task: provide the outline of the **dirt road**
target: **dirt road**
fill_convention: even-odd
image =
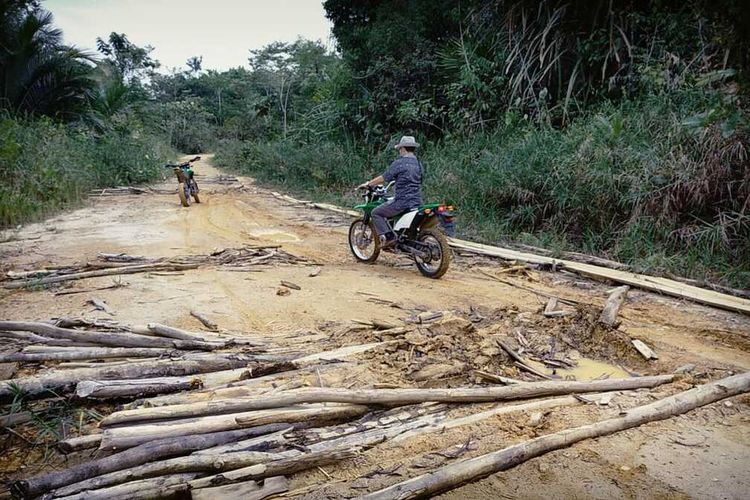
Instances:
[[[0,292],[0,319],[46,320],[57,317],[105,317],[132,324],[158,322],[192,330],[201,326],[188,312],[199,309],[229,331],[258,333],[265,336],[320,334],[337,346],[372,341],[372,332],[344,328],[354,319],[399,323],[415,311],[453,311],[457,316],[474,317],[477,329],[536,338],[571,323],[540,317],[546,299],[516,285],[601,307],[611,287],[569,274],[536,271],[503,275],[504,283],[486,277],[502,268],[502,262],[460,255],[443,280],[424,279],[409,262],[387,255],[374,265],[357,264],[350,255],[346,241],[347,217],[287,203],[243,178],[233,185],[207,182],[222,173],[210,166],[210,155],[196,165],[205,202],[182,209],[175,194],[150,194],[91,198],[87,206],[5,234],[0,247],[1,271],[33,269],[94,259],[99,251],[159,257],[209,253],[217,249],[252,244],[279,244],[290,253],[310,259],[319,266],[279,265],[248,272],[203,268],[176,273],[135,274],[119,278],[128,286],[108,290],[55,296],[56,289]],[[745,498],[750,488],[750,398],[740,398],[728,404],[717,404],[669,421],[649,425],[550,454],[447,494],[446,498],[624,498],[683,497],[706,498]],[[585,379],[631,371],[645,374],[668,373],[689,362],[698,381],[750,369],[750,318],[640,291],[631,291],[621,313],[623,334],[639,338],[654,348],[660,359],[648,362],[620,347],[596,345],[596,339],[571,339],[582,357],[576,377]],[[618,397],[608,406],[579,406],[555,409],[533,424],[525,414],[489,419],[477,424],[372,447],[357,460],[294,476],[292,488],[314,497],[353,495],[412,476],[451,459],[432,454],[467,442],[462,459],[551,431],[612,416],[637,401],[649,401],[649,393]],[[409,363],[387,352],[363,357],[353,368],[319,374],[316,384],[343,387],[370,387],[376,384],[443,386],[467,381],[467,373],[446,372],[441,380],[429,377],[421,381],[403,368]],[[71,283],[70,290],[112,285],[109,276]],[[0,463],[13,476],[23,464],[27,471],[40,465],[30,460]],[[85,300],[93,297],[105,300],[115,315],[92,310]],[[379,468],[396,471],[370,476],[375,483],[355,484],[360,477]],[[297,283],[301,289],[277,296],[281,280]],[[684,382],[653,392],[660,396],[684,388]],[[461,369],[477,368],[480,360],[465,358]],[[315,353],[322,348],[311,341],[305,349]],[[164,190],[175,188],[172,179],[157,187]],[[323,268],[318,276],[309,276],[315,267]]]

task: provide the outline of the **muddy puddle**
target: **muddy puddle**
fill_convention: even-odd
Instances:
[[[627,371],[618,366],[601,361],[588,358],[571,356],[575,366],[567,368],[553,368],[549,367],[543,363],[532,360],[527,360],[527,363],[533,368],[550,376],[557,377],[568,380],[587,381],[608,378],[627,378],[631,376]]]
[[[297,235],[272,228],[266,229],[255,229],[247,231],[247,235],[253,238],[264,239],[262,240],[277,242],[298,242],[302,240]]]

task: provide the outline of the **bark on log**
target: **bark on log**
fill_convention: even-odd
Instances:
[[[630,287],[626,285],[617,288],[612,291],[607,300],[600,316],[598,322],[606,326],[614,328],[621,322],[617,319],[618,313],[625,299],[630,288]]]
[[[151,424],[136,425],[127,427],[114,427],[105,429],[100,450],[112,450],[128,448],[159,438],[184,436],[198,432],[203,433],[224,431],[275,423],[282,423],[335,421],[361,416],[369,410],[366,406],[343,405],[341,406],[312,406],[283,408],[270,410],[247,412],[174,420]]]
[[[315,388],[259,398],[232,399],[152,408],[145,408],[116,412],[103,419],[99,424],[103,427],[133,422],[205,415],[216,415],[281,407],[299,404],[333,402],[360,405],[405,405],[428,402],[465,403],[488,402],[580,393],[655,387],[675,380],[676,375],[664,375],[623,379],[609,379],[585,382],[579,381],[556,381],[532,382],[502,387],[437,389],[378,389],[372,390]]]
[[[249,481],[230,485],[208,488],[196,489],[191,491],[191,496],[192,500],[262,500],[270,496],[288,491],[289,487],[289,481],[283,476],[265,478],[262,487],[254,481]]]
[[[187,391],[202,387],[202,382],[199,376],[191,377],[164,377],[130,380],[109,380],[105,381],[95,380],[86,380],[77,383],[75,393],[77,397],[99,399],[130,397],[141,397],[181,391]]]
[[[257,363],[249,356],[226,354],[216,355],[197,355],[179,360],[169,360],[147,361],[139,363],[101,368],[83,368],[66,370],[39,376],[13,379],[9,381],[0,382],[0,400],[13,396],[12,383],[25,392],[38,395],[46,391],[67,392],[72,390],[77,382],[81,380],[103,380],[134,379],[148,377],[175,376],[182,376],[238,368],[252,367],[253,373],[258,375],[280,371],[289,367],[288,363]]]
[[[106,488],[87,491],[67,496],[58,497],[58,500],[142,500],[157,498],[161,499],[168,498],[178,490],[174,488],[184,484],[182,491],[188,490],[186,483],[198,476],[198,473],[181,473],[129,482]]]
[[[242,452],[218,455],[196,455],[182,456],[165,460],[151,462],[131,468],[119,470],[98,476],[60,489],[53,492],[54,497],[71,495],[70,491],[77,493],[101,489],[135,480],[143,479],[167,475],[192,472],[211,473],[236,469],[253,465],[295,457],[302,453],[296,450],[273,453],[255,452]]]
[[[151,264],[128,266],[67,274],[63,275],[46,277],[38,279],[28,279],[9,282],[2,285],[7,289],[14,289],[23,288],[31,286],[40,286],[74,280],[96,277],[139,273],[151,271],[178,270],[182,270],[195,269],[199,267],[197,264],[180,264],[158,263]]]
[[[99,347],[93,348],[78,347],[74,348],[64,348],[42,352],[31,353],[27,352],[22,352],[10,354],[0,354],[0,363],[5,362],[29,362],[62,361],[89,360],[119,358],[144,358],[153,357],[157,358],[164,355],[175,352],[175,349],[155,348],[111,348]]]
[[[28,332],[14,331],[0,331],[0,338],[19,340],[23,342],[32,342],[38,344],[42,344],[46,346],[61,347],[100,347],[99,345],[88,342],[75,342],[70,340],[45,337]]]
[[[194,452],[195,455],[208,454],[217,454],[244,451],[266,451],[272,447],[276,447],[286,442],[285,434],[294,430],[293,425],[274,433],[248,439],[235,442],[230,444],[217,446]]]
[[[63,339],[77,342],[81,342],[118,347],[141,347],[196,350],[211,350],[224,347],[222,344],[203,342],[167,339],[142,335],[131,333],[99,332],[84,331],[62,328],[43,323],[29,322],[0,321],[0,331],[21,331],[30,332],[47,337]]]
[[[150,323],[146,326],[150,331],[159,336],[169,338],[186,341],[199,342],[206,342],[205,338],[199,335],[169,326],[156,323]]]
[[[86,449],[95,448],[101,443],[102,435],[100,434],[92,434],[83,436],[75,438],[71,438],[59,441],[58,440],[57,447],[62,453],[70,453]]]
[[[566,447],[583,440],[603,436],[642,425],[649,422],[666,419],[723,399],[750,391],[750,371],[704,385],[627,411],[624,416],[602,421],[592,424],[564,430],[514,445],[501,450],[450,465],[433,472],[408,480],[362,497],[369,500],[425,498],[455,488],[463,484],[515,466],[537,456]]]
[[[352,449],[305,453],[298,456],[234,470],[211,476],[194,480],[189,483],[191,489],[197,489],[250,480],[256,480],[276,476],[289,475],[300,471],[350,458],[354,458],[360,453],[360,449]]]
[[[15,481],[10,488],[14,493],[23,497],[35,497],[51,490],[57,489],[112,472],[134,467],[148,462],[188,454],[198,450],[280,430],[288,426],[269,425],[226,432],[185,436],[175,439],[163,439],[152,441],[134,448],[60,471],[51,472],[23,480]],[[66,489],[59,495],[70,495],[84,490],[74,488]]]

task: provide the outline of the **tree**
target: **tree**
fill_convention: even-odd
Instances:
[[[97,50],[106,57],[106,60],[125,83],[136,83],[143,78],[151,75],[155,69],[159,67],[160,63],[156,60],[152,59],[150,55],[154,48],[148,45],[144,47],[140,47],[132,43],[125,34],[119,34],[113,31],[106,42],[101,38],[97,38]]]
[[[202,70],[202,66],[203,56],[192,56],[186,62],[187,67],[188,65],[189,70],[193,75],[198,74]]]

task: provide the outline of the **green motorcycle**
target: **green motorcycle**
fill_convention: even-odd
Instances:
[[[441,204],[427,204],[388,220],[397,237],[397,244],[392,248],[393,253],[405,254],[411,257],[423,276],[436,279],[442,277],[448,270],[451,258],[451,253],[446,236],[440,228],[441,222],[453,223],[454,207]],[[377,207],[388,201],[386,194],[392,183],[387,186],[368,186],[364,195],[365,203],[353,207],[363,212],[363,216],[352,223],[349,230],[349,245],[352,253],[358,261],[370,263],[378,259],[381,250],[380,241],[371,218],[371,213]]]

